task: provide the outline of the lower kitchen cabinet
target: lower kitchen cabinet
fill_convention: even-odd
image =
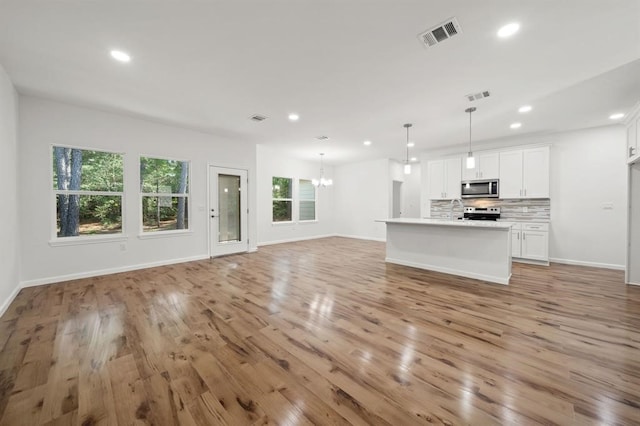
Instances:
[[[512,226],[512,256],[515,260],[522,259],[544,262],[548,262],[549,231],[549,227],[548,223],[514,223]]]
[[[513,224],[512,227],[512,257],[517,258],[521,257],[521,224]]]

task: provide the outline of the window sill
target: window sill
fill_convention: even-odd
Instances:
[[[193,234],[194,232],[190,230],[176,230],[172,231],[160,231],[143,233],[138,235],[138,239],[147,239],[166,238],[175,237],[188,236]]]
[[[126,241],[128,240],[128,236],[121,234],[116,235],[94,236],[88,236],[66,237],[57,238],[49,241],[49,245],[53,247],[94,244],[109,243]]]
[[[318,222],[318,220],[304,220],[306,221],[301,221],[297,222],[301,225],[310,224],[317,224]]]
[[[283,221],[281,222],[272,222],[272,226],[292,226],[296,224],[295,222],[291,221]]]

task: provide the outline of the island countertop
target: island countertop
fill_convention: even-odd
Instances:
[[[443,226],[465,227],[482,228],[507,229],[511,229],[511,224],[502,222],[493,221],[471,220],[455,220],[436,218],[396,218],[392,219],[377,220],[379,222],[383,222],[389,224],[407,224],[420,225]]]

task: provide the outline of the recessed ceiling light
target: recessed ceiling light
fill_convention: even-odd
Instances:
[[[615,113],[611,115],[608,117],[612,120],[618,120],[624,118],[625,114],[623,113]]]
[[[408,141],[407,146],[410,148],[415,146],[415,143],[413,142],[409,142]]]
[[[533,108],[529,105],[523,105],[525,106],[521,106],[518,110],[519,113],[526,113],[531,111],[532,109]]]
[[[288,117],[290,121],[297,121],[299,119],[299,115],[295,113],[290,113]]]
[[[121,62],[126,62],[124,63],[130,62],[131,58],[130,55],[122,51],[116,50],[112,50],[110,53],[113,58]]]
[[[510,126],[511,129],[517,129],[521,127],[522,125],[521,123],[517,122],[513,123]]]
[[[417,159],[416,157],[411,157],[410,161],[414,162],[418,160]]]
[[[367,140],[362,143],[366,146],[369,146],[373,143],[369,140]]]
[[[510,23],[500,28],[497,33],[497,36],[501,38],[507,38],[513,35],[518,32],[520,28],[520,24],[515,22],[514,23]]]

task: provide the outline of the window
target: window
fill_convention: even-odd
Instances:
[[[123,162],[123,154],[59,146],[52,146],[53,191],[56,199],[56,234],[58,238],[122,233]]]
[[[272,206],[273,222],[292,222],[292,207],[293,201],[292,180],[291,178],[273,177],[272,180]]]
[[[299,179],[299,221],[312,221],[316,220],[316,189],[311,180]]]
[[[142,232],[151,232],[188,229],[189,166],[189,161],[182,161],[144,157],[140,157],[140,173],[142,216]]]

